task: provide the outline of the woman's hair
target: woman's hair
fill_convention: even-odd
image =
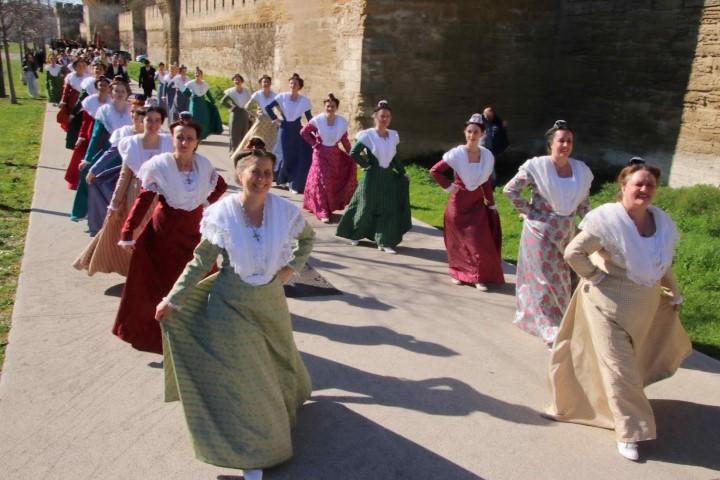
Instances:
[[[301,90],[304,86],[304,81],[297,73],[293,73],[293,74],[288,80],[289,82],[294,80],[297,81],[298,85]]]
[[[326,103],[332,102],[335,104],[336,108],[339,107],[340,101],[335,97],[333,93],[328,93],[326,98],[323,101],[324,105]]]
[[[392,108],[390,106],[389,102],[386,100],[380,100],[377,104],[372,113],[376,113],[381,110],[387,110],[391,112],[392,112]]]
[[[546,146],[549,152],[553,141],[556,131],[568,131],[574,135],[574,131],[565,120],[556,120],[552,127],[546,131],[545,136],[546,142]]]
[[[110,87],[111,91],[117,86],[122,86],[125,90],[127,95],[129,96],[131,92],[131,90],[128,84],[123,80],[121,80],[117,78],[116,78],[110,83]]]
[[[159,113],[163,122],[166,119],[167,115],[166,111],[163,107],[159,106],[151,106],[146,108],[146,115],[152,112],[154,112]]]
[[[73,68],[76,68],[79,63],[83,63],[86,65],[88,65],[88,61],[83,57],[77,57],[72,63]]]
[[[272,78],[269,75],[265,74],[259,78],[258,82],[260,85],[265,78],[271,82],[272,82]]]
[[[237,73],[233,75],[231,79],[234,81],[238,78],[240,79],[240,81],[244,83],[244,79],[242,75],[239,73]]]
[[[98,84],[101,82],[105,82],[109,84],[110,85],[111,84],[111,80],[108,78],[104,76],[101,76],[94,80],[94,85],[97,89]]]
[[[238,171],[241,172],[246,168],[250,158],[265,158],[270,159],[274,167],[276,159],[274,155],[265,151],[265,150],[257,148],[251,148],[253,149],[244,150],[240,152],[234,156],[233,160],[236,170],[240,170]]]
[[[165,63],[164,62],[160,62],[158,65],[158,67],[165,67]]]
[[[134,116],[143,117],[147,114],[147,110],[145,107],[141,105],[134,104],[131,108],[131,112]]]
[[[204,73],[202,69],[200,67],[196,66],[195,69],[196,74],[199,73],[204,75]]]
[[[170,131],[174,136],[174,130],[179,127],[186,127],[194,129],[196,133],[198,141],[199,141],[202,131],[202,127],[197,123],[192,121],[188,122],[177,121],[170,124]]]
[[[256,136],[253,136],[248,142],[247,146],[245,147],[257,149],[263,149],[263,151],[266,147],[266,144],[264,140],[260,137]]]
[[[648,164],[640,157],[633,157],[624,168],[622,168],[617,177],[618,191],[615,199],[620,200],[622,197],[622,189],[627,183],[630,177],[635,173],[639,171],[647,171],[652,174],[656,181],[656,183],[659,183],[661,175],[661,170],[657,167]]]

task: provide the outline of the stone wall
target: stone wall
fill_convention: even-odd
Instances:
[[[119,34],[120,50],[122,50],[130,52],[134,60],[134,42],[132,12],[129,11],[118,14],[118,30]]]
[[[59,2],[55,4],[54,10],[57,20],[57,38],[61,39],[78,40],[80,36],[80,25],[83,20],[83,9],[82,5],[78,5]]]
[[[164,15],[157,6],[153,6],[145,8],[145,23],[147,35],[147,56],[155,65],[161,61],[168,63],[167,58],[167,37],[164,26],[166,20]]]
[[[641,155],[661,167],[673,185],[701,182],[720,184],[720,159],[719,155],[720,85],[718,75],[720,48],[719,37],[720,2],[706,2],[691,0],[652,0],[628,2],[589,0],[565,0],[562,5],[562,15],[544,119],[546,125],[556,118],[564,118],[577,127],[577,155],[590,163],[623,164],[633,155]],[[694,168],[704,162],[705,168]]]
[[[123,11],[124,7],[120,2],[112,1],[90,0],[83,1],[83,24],[80,28],[82,37],[91,44],[94,40],[96,35],[102,40],[103,44],[106,48],[115,49],[119,48],[118,16]]]

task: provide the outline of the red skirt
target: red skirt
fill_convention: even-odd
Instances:
[[[342,210],[347,206],[357,186],[356,165],[350,156],[336,146],[330,147],[319,144],[313,147],[312,163],[308,175],[304,193],[303,207],[316,215],[319,219],[330,218],[333,211]]]
[[[79,166],[85,156],[89,143],[88,138],[78,137],[82,142],[76,145],[72,151],[72,153],[69,164],[66,170],[64,178],[67,183],[69,189],[76,191],[79,183],[80,173]]]
[[[444,216],[444,240],[447,251],[450,276],[465,283],[504,284],[504,278],[501,263],[501,229],[499,216],[485,205],[483,189],[478,187],[475,191],[461,190],[451,195]]]
[[[112,332],[138,350],[162,354],[162,343],[159,323],[154,319],[157,304],[167,295],[193,255],[194,250],[200,241],[199,225],[203,211],[202,205],[191,212],[170,207],[161,195],[150,221],[136,241],[135,248],[131,258],[126,282],[124,287],[119,309]]]

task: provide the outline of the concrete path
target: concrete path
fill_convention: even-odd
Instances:
[[[311,263],[343,295],[290,300],[297,340],[314,380],[313,401],[302,409],[295,436],[296,456],[292,461],[267,473],[267,479],[607,479],[719,479],[720,472],[720,363],[696,352],[673,378],[647,389],[658,417],[660,439],[642,445],[643,463],[625,461],[616,452],[611,431],[547,421],[538,415],[550,398],[546,378],[547,350],[541,342],[511,325],[514,301],[512,283],[499,292],[482,294],[469,287],[455,287],[448,281],[441,233],[418,223],[393,257],[368,246],[353,247],[333,236],[334,228],[310,219],[319,236]],[[28,235],[5,367],[0,380],[0,479],[240,479],[240,472],[206,465],[194,459],[179,404],[163,404],[161,357],[136,351],[110,334],[123,278],[99,274],[91,278],[71,268],[72,261],[88,242],[84,224],[67,219],[73,194],[64,188],[63,176],[70,154],[64,147],[53,107],[48,107]],[[200,148],[207,155],[230,177],[225,136],[216,136]]]

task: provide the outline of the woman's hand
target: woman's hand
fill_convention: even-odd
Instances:
[[[135,245],[133,244],[124,244],[119,246],[124,249],[124,250],[130,253],[133,253],[135,248]]]
[[[89,165],[88,162],[84,161],[84,160],[79,163],[78,170],[82,171],[85,167]]]
[[[289,266],[285,266],[278,272],[278,276],[283,284],[288,282],[295,274],[296,273],[294,269],[293,268]]]
[[[86,182],[87,184],[91,184],[93,181],[96,175],[94,173],[90,172],[86,175]]]
[[[282,123],[280,119],[276,119],[271,122],[277,127],[280,127]]]
[[[168,314],[170,314],[173,308],[170,304],[163,300],[156,307],[155,318],[157,322],[162,322],[166,319]]]

